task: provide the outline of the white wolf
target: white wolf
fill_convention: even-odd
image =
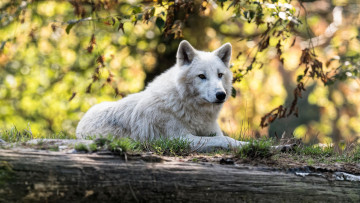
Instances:
[[[84,138],[88,136],[106,135],[110,134],[121,137],[128,137],[139,140],[146,140],[155,138],[160,136],[175,137],[183,137],[191,142],[192,148],[201,151],[207,151],[217,148],[228,148],[232,146],[240,146],[246,143],[224,136],[217,122],[219,112],[231,93],[232,79],[232,74],[229,68],[229,64],[231,56],[232,48],[230,43],[226,43],[216,50],[212,52],[205,52],[196,50],[185,40],[180,43],[177,53],[177,61],[174,66],[159,76],[152,82],[142,92],[130,95],[116,102],[104,102],[94,106],[86,113],[77,126],[76,133],[77,138]]]

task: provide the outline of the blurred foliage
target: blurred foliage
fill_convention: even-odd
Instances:
[[[261,1],[247,0],[149,1],[72,0],[68,1],[2,0],[0,7],[0,128],[10,128],[15,125],[20,129],[24,129],[31,123],[32,136],[37,137],[62,131],[73,134],[77,123],[81,117],[92,105],[104,101],[113,101],[140,90],[157,75],[174,64],[177,46],[181,39],[186,39],[199,50],[214,50],[223,43],[230,42],[233,46],[234,98],[226,103],[220,117],[221,126],[229,134],[247,134],[254,136],[265,134],[276,136],[284,131],[307,141],[315,139],[321,142],[355,142],[360,136],[360,84],[359,79],[360,53],[360,26],[359,3],[355,0],[332,1],[328,0],[306,1],[275,0]]]

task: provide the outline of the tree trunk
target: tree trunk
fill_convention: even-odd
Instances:
[[[241,165],[222,165],[215,163],[203,163],[183,162],[177,157],[167,161],[155,156],[128,156],[127,161],[119,156],[115,156],[109,153],[97,154],[69,154],[62,152],[52,152],[21,149],[17,150],[0,150],[0,202],[148,202],[244,202],[311,202],[315,201],[344,202],[360,202],[360,182],[329,180],[321,176],[298,176],[293,173],[287,173],[266,168],[261,168]]]

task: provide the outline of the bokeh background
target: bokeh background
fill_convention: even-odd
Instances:
[[[50,134],[62,132],[74,136],[77,123],[86,111],[93,105],[103,101],[115,101],[129,94],[141,91],[149,81],[174,64],[177,47],[181,39],[186,39],[196,48],[200,50],[212,51],[228,41],[233,45],[232,68],[234,74],[242,77],[233,84],[237,95],[225,104],[220,116],[219,121],[224,132],[232,136],[280,136],[285,132],[287,136],[294,136],[308,142],[356,142],[360,136],[360,82],[358,73],[360,65],[360,2],[356,0],[259,1],[169,1],[139,1],[135,0],[121,1],[94,0],[90,1],[21,1],[1,0],[0,8],[0,129],[5,130],[15,126],[19,129],[30,129],[35,137],[45,137]],[[298,103],[298,117],[292,116],[276,120],[264,129],[260,127],[261,117],[280,105],[289,106],[294,98],[293,91],[297,84],[297,79],[304,71],[304,65],[299,65],[302,51],[307,48],[311,49],[323,64],[324,71],[333,82],[326,85],[320,80],[307,77],[303,79],[306,89]],[[259,52],[259,46],[269,25],[276,23],[280,22],[264,48]],[[279,54],[277,43],[281,41],[281,54]]]

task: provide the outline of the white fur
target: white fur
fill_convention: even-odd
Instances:
[[[227,148],[244,144],[244,142],[237,141],[229,137],[224,136],[217,122],[217,118],[223,102],[230,96],[231,92],[232,78],[232,74],[229,68],[229,63],[231,56],[231,46],[228,42],[213,52],[205,52],[196,50],[186,41],[182,41],[179,46],[177,56],[177,63],[171,68],[157,77],[154,81],[149,84],[144,91],[130,95],[116,102],[104,102],[94,106],[86,113],[77,126],[76,133],[77,138],[84,138],[87,136],[113,135],[121,137],[129,137],[139,140],[146,140],[155,138],[160,136],[177,137],[181,136],[190,140],[193,148],[202,151],[208,151],[217,148]],[[221,102],[215,94],[220,92],[226,93],[226,98]],[[205,75],[206,79],[200,79],[199,74]],[[224,75],[219,79],[219,73]]]

